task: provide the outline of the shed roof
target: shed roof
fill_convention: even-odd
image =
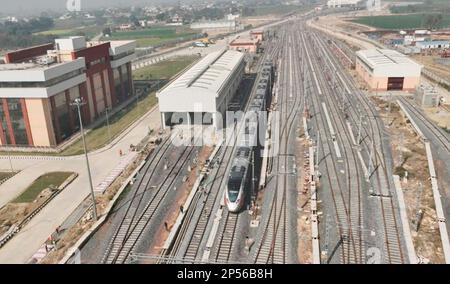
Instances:
[[[224,51],[213,52],[206,56],[184,73],[170,83],[163,89],[159,92],[158,96],[167,95],[175,95],[183,93],[187,91],[192,92],[207,92],[218,96],[221,89],[233,72],[243,60],[243,54],[239,52],[230,50],[222,50]]]
[[[420,65],[405,55],[397,51],[388,49],[369,49],[367,50],[361,50],[356,53],[358,57],[362,60],[372,68],[389,66],[398,65],[413,65],[415,66]]]

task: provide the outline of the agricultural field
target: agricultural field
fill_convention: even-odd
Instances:
[[[260,6],[254,7],[255,11],[255,16],[274,15],[281,15],[286,14],[292,12],[304,11],[310,8],[310,6],[306,5],[301,6],[293,5],[267,5],[265,6]]]
[[[445,14],[450,12],[450,1],[446,0],[427,0],[422,3],[402,5],[400,6],[392,6],[390,9],[391,13],[398,14],[409,13],[413,13],[436,12],[441,12]],[[407,1],[401,1],[404,2],[409,2]],[[394,2],[399,2],[398,0]]]
[[[84,35],[88,38],[91,38],[101,33],[103,29],[103,26],[98,26],[95,25],[91,26],[85,26],[74,28],[66,28],[62,29],[58,28],[37,33],[35,34],[38,35],[53,35],[59,37],[64,37],[73,36]]]
[[[409,29],[428,28],[427,23],[427,18],[428,14],[407,14],[409,15],[375,16],[369,16],[361,17],[351,20],[353,22],[378,28],[385,29]],[[442,20],[439,26],[442,28],[450,28],[450,14],[442,14]]]
[[[191,64],[195,61],[198,60],[198,56],[182,56],[157,63],[134,71],[133,74],[133,79],[136,80],[164,79],[169,79],[171,78]]]
[[[154,46],[163,44],[174,41],[181,38],[188,39],[196,34],[196,32],[187,28],[173,27],[154,27],[156,28],[151,28],[139,30],[125,31],[119,31],[115,32],[109,37],[105,37],[102,39],[113,40],[136,40],[139,47]]]

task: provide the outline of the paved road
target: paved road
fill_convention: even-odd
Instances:
[[[37,160],[33,157],[21,160],[13,159],[14,167],[23,171],[0,186],[0,206],[4,205],[19,194],[38,177],[46,172],[59,171],[73,171],[78,173],[79,177],[59,195],[53,200],[35,217],[26,225],[24,229],[3,247],[0,251],[0,263],[26,263],[49,236],[75,209],[89,194],[88,180],[85,167],[85,162],[81,155],[60,160]],[[117,165],[121,159],[118,153],[121,148],[126,155],[130,144],[137,144],[148,134],[148,128],[158,129],[160,125],[160,112],[156,109],[144,116],[132,128],[116,141],[102,149],[90,154],[91,167],[93,178],[94,186],[102,182]]]

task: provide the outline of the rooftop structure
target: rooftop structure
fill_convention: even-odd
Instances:
[[[5,64],[0,64],[0,145],[6,145],[15,147],[24,146],[54,147],[62,143],[78,130],[77,114],[70,104],[75,98],[82,97],[87,104],[82,109],[83,121],[88,124],[104,114],[105,108],[112,108],[131,97],[133,90],[131,74],[131,62],[134,57],[135,42],[131,41],[107,42],[86,42],[85,37],[70,37],[55,40],[55,44],[47,44],[10,52],[5,55]]]
[[[157,93],[159,103],[160,111],[162,115],[163,127],[174,124],[171,120],[172,113],[180,113],[193,115],[196,112],[210,113],[213,118],[213,124],[218,126],[215,116],[216,112],[225,113],[227,104],[231,99],[240,83],[244,70],[245,63],[243,59],[244,55],[242,53],[230,50],[226,50],[210,53],[178,77]],[[187,119],[183,123],[190,123],[190,117],[186,115]]]
[[[229,44],[231,50],[233,50],[246,52],[253,53],[257,53],[259,45],[260,45],[260,40],[257,38],[238,38],[234,40]]]

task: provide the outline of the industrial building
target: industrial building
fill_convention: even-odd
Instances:
[[[87,42],[83,36],[55,40],[55,44],[48,44],[10,52],[5,55],[5,64],[0,64],[0,145],[14,147],[55,147],[65,141],[79,130],[78,116],[74,107],[70,105],[75,98],[81,97],[86,103],[82,108],[82,118],[85,124],[89,124],[104,113],[106,108],[113,108],[131,97],[133,93],[133,86],[131,74],[131,62],[135,55],[135,41],[105,42]]]
[[[221,126],[223,121],[219,121],[220,116],[216,113],[221,113],[224,120],[228,104],[234,95],[242,79],[244,73],[245,63],[243,54],[239,52],[231,50],[224,50],[211,53],[202,59],[185,72],[173,80],[161,90],[157,94],[163,129],[164,128],[180,124],[192,125],[200,123],[206,125],[212,125],[217,128]],[[194,117],[199,117],[200,113],[204,121],[195,121]]]
[[[432,86],[428,84],[422,84],[417,87],[415,95],[416,102],[420,105],[424,107],[435,107],[439,106],[441,98],[441,97],[437,89]]]
[[[264,31],[260,30],[254,30],[250,32],[251,39],[252,38],[259,40],[259,42],[262,42],[264,39]]]
[[[362,0],[330,0],[327,2],[327,6],[330,8],[351,7],[355,7],[360,2],[362,2]]]
[[[416,42],[416,46],[420,48],[421,50],[436,49],[446,49],[450,48],[450,42],[449,40],[441,41],[438,40],[434,41],[428,41]]]
[[[242,25],[239,24],[237,20],[220,20],[216,21],[206,21],[196,22],[191,24],[191,29],[200,30],[204,33],[213,34],[217,34],[233,32],[243,29]]]
[[[420,82],[422,66],[409,58],[405,55],[393,50],[385,49],[371,49],[369,50],[361,50],[356,53],[357,57],[356,64],[356,71],[367,84],[370,90],[377,91],[395,90],[414,91]]]
[[[243,52],[252,53],[257,53],[260,45],[260,41],[256,38],[238,38],[231,41],[229,45],[230,49]]]

